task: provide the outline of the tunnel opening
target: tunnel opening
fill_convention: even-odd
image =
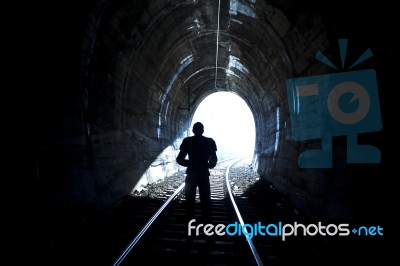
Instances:
[[[235,93],[229,92],[217,92],[210,95],[203,100],[196,109],[191,121],[190,130],[195,122],[202,122],[204,125],[204,136],[213,138],[217,144],[217,154],[220,161],[229,158],[247,156],[252,157],[254,152],[255,142],[255,126],[254,117],[249,107],[243,99]]]

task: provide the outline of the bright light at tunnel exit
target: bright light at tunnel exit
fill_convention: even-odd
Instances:
[[[218,151],[217,150],[218,159],[221,160],[228,158],[242,156],[253,156],[255,141],[255,126],[253,114],[244,100],[236,94],[229,92],[217,92],[210,95],[202,101],[196,110],[192,119],[190,130],[192,136],[191,128],[195,122],[201,122],[204,126],[204,136],[213,138],[216,142]]]

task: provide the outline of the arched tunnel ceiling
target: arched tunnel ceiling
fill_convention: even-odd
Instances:
[[[160,106],[142,106],[142,108],[166,108],[167,103],[172,102],[172,106],[187,106],[187,94],[190,90],[190,105],[197,106],[202,98],[217,90],[236,92],[246,100],[256,94],[258,98],[273,97],[273,95],[266,96],[267,87],[277,87],[280,80],[292,71],[290,61],[281,38],[290,27],[290,23],[280,10],[268,5],[261,1],[221,1],[220,8],[217,1],[181,1],[164,3],[164,1],[152,1],[148,4],[134,4],[130,1],[120,1],[116,4],[109,3],[103,14],[96,15],[98,20],[95,38],[89,39],[93,47],[93,54],[91,60],[96,60],[95,65],[106,66],[111,73],[123,76],[124,84],[120,85],[122,90],[138,90],[153,86],[162,93]],[[142,105],[144,96],[138,103],[129,97],[121,96],[126,105]],[[137,88],[139,82],[147,82],[139,86],[143,88]],[[217,54],[217,38],[218,40],[218,57]]]

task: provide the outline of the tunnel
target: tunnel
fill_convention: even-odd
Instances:
[[[345,1],[209,0],[162,0],[144,1],[118,0],[92,0],[83,2],[73,1],[60,1],[30,4],[23,15],[30,19],[24,25],[26,76],[28,82],[21,95],[21,106],[26,107],[23,137],[26,142],[23,161],[26,165],[23,178],[28,208],[51,221],[56,215],[97,212],[115,206],[137,187],[166,178],[178,170],[175,160],[181,141],[190,131],[191,120],[199,104],[208,96],[216,92],[232,92],[244,100],[254,116],[256,139],[252,162],[253,169],[288,197],[297,208],[314,219],[335,222],[342,221],[373,224],[384,224],[388,177],[385,166],[387,156],[384,138],[387,121],[385,104],[394,74],[393,64],[394,44],[393,8],[381,2],[365,3],[360,6]],[[321,75],[342,73],[369,48],[373,55],[351,70],[375,69],[376,75],[382,128],[357,134],[358,143],[375,146],[381,153],[380,161],[372,163],[347,163],[346,135],[332,137],[332,166],[323,168],[303,168],[298,165],[299,156],[304,150],[321,148],[321,139],[298,140],[293,137],[293,124],[287,90],[287,80]],[[342,69],[339,40],[347,40],[346,61]],[[322,54],[332,62],[336,69],[316,59],[318,53]]]

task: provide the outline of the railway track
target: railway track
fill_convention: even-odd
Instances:
[[[141,261],[152,263],[162,262],[178,265],[264,265],[256,246],[251,239],[249,241],[243,234],[234,236],[222,235],[207,236],[200,228],[196,236],[197,225],[201,223],[200,205],[196,203],[195,217],[196,221],[192,222],[191,236],[188,236],[188,224],[185,217],[184,183],[178,189],[166,191],[164,201],[161,206],[157,206],[157,210],[152,209],[146,212],[153,214],[115,260],[113,265],[133,265]],[[251,216],[253,211],[246,198],[237,191],[233,191],[229,182],[229,168],[241,159],[227,160],[219,163],[216,168],[212,169],[210,178],[213,221],[214,225],[221,224],[226,225],[234,223],[244,224],[246,217],[242,217],[241,212],[246,213],[247,218]],[[257,243],[264,251],[267,246]],[[195,201],[199,201],[198,194]],[[274,258],[271,255],[268,259]]]

